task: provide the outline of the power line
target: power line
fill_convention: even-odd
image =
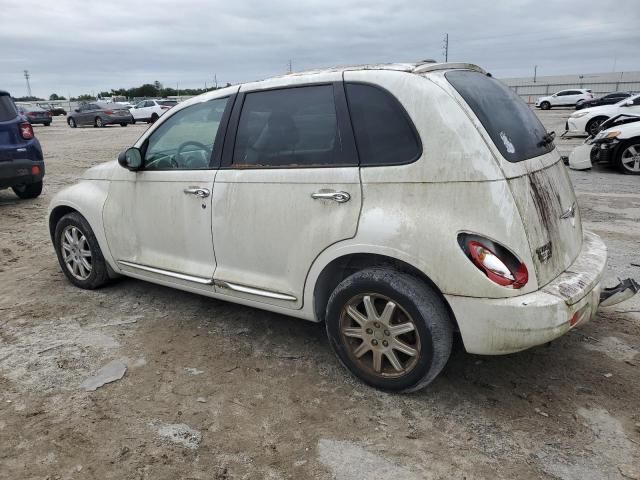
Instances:
[[[32,97],[32,93],[29,80],[30,79],[30,75],[28,71],[29,70],[24,70],[24,76],[26,80],[28,96],[31,97]]]

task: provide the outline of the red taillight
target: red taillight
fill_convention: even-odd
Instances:
[[[27,112],[27,115],[31,116],[35,116],[39,114],[36,112]]]
[[[114,112],[111,110],[106,110],[104,113],[108,115],[112,115]]]
[[[483,244],[476,240],[467,240],[467,249],[472,262],[491,280],[495,283],[509,288],[518,289],[524,286],[528,280],[528,271],[524,263],[518,261],[514,262],[513,259],[503,259]],[[511,267],[506,265],[510,263]]]
[[[31,174],[33,175],[37,175],[40,174],[41,171],[39,166],[32,166],[31,170]]]
[[[25,122],[20,124],[19,129],[20,127],[20,134],[23,139],[28,140],[34,138],[34,134],[33,129],[31,124],[27,122]]]

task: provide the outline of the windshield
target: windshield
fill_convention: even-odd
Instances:
[[[479,72],[467,70],[455,70],[446,72],[445,76],[477,116],[503,157],[510,162],[519,162],[548,153],[554,148],[552,135],[547,134],[546,130],[532,109],[511,89],[497,80]]]

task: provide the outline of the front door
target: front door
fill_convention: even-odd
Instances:
[[[201,102],[177,111],[155,129],[141,147],[144,168],[136,172],[118,169],[110,188],[103,215],[108,245],[113,256],[123,270],[134,273],[173,277],[188,282],[211,284],[216,263],[215,260],[211,227],[212,191],[216,171],[211,161],[215,156],[219,126],[229,98],[222,98]]]
[[[361,204],[361,192],[357,158],[346,110],[342,82],[240,93],[231,118],[223,155],[223,166],[216,176],[214,188],[213,230],[216,248],[217,268],[214,276],[216,291],[232,296],[300,309],[306,276],[315,258],[330,245],[355,236]]]

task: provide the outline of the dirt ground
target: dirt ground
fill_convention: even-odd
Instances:
[[[45,216],[49,199],[88,167],[112,159],[141,134],[146,126],[69,129],[61,116],[49,127],[34,127],[46,153],[47,173],[44,195],[33,201],[19,201],[10,190],[0,191],[0,479],[30,479],[341,479],[475,479],[554,478],[566,480],[640,479],[640,297],[600,312],[595,320],[547,346],[508,356],[483,357],[466,354],[458,344],[444,373],[427,390],[411,395],[384,394],[356,382],[339,364],[326,341],[323,326],[125,278],[99,291],[80,291],[64,279],[49,240]],[[640,179],[598,167],[590,172],[571,172],[586,227],[602,236],[610,249],[607,283],[613,284],[618,276],[640,278],[640,246]],[[129,366],[124,378],[89,393],[78,386],[111,360],[121,360]],[[554,110],[540,114],[548,128],[561,133],[568,110]],[[564,154],[583,139],[557,139]]]

